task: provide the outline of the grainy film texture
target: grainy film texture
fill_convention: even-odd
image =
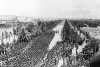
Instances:
[[[99,49],[100,45],[100,29],[99,24],[100,26],[100,20],[82,19],[82,20],[64,19],[47,20],[24,17],[24,19],[16,16],[11,17],[7,16],[0,17],[0,67],[99,67],[100,59],[99,60],[100,53]]]

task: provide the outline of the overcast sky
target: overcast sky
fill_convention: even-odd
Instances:
[[[100,18],[100,0],[0,0],[0,15],[13,15],[22,16],[26,16],[41,17],[51,17],[66,18],[64,17],[73,18]]]

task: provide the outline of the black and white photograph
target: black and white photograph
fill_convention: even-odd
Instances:
[[[0,0],[0,67],[100,67],[100,0]]]

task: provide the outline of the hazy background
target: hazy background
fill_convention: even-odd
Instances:
[[[99,19],[100,17],[100,0],[0,0],[0,15],[13,15],[22,16],[26,16],[41,17],[48,17],[57,18],[55,17],[60,18],[66,18],[64,17],[71,18],[91,18],[95,19],[95,18]]]

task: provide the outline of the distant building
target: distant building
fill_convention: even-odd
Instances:
[[[91,27],[88,27],[81,29],[89,33],[90,36],[96,39],[100,39],[100,27],[93,28]]]

